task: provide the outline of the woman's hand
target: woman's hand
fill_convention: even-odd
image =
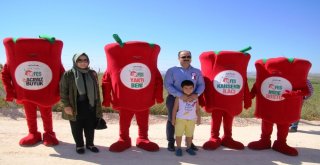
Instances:
[[[72,107],[65,107],[64,109],[65,113],[69,115],[73,115],[73,111]]]

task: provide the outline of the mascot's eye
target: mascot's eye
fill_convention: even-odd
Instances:
[[[29,55],[30,57],[34,57],[38,55],[35,53],[30,53]]]
[[[138,59],[138,60],[143,58],[141,57],[143,56],[133,56],[134,59]]]
[[[273,69],[272,74],[277,75],[281,75],[282,73],[282,72],[275,70],[274,71]]]

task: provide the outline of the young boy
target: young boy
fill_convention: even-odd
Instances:
[[[195,124],[199,125],[201,120],[200,113],[200,109],[199,104],[197,99],[190,102],[185,102],[181,99],[178,97],[176,97],[173,109],[172,119],[172,123],[175,127],[176,140],[177,148],[176,152],[176,156],[182,156],[181,143],[182,139],[182,135],[185,133],[187,143],[187,147],[186,152],[190,154],[191,155],[196,155],[196,152],[189,147],[191,147],[193,135],[195,127]],[[192,81],[188,80],[184,80],[181,84],[182,90],[184,94],[188,96],[191,95],[194,89],[194,85]]]

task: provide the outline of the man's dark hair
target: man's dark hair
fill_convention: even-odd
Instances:
[[[194,87],[194,83],[190,80],[184,80],[183,82],[182,80],[181,87],[183,88],[185,86],[190,86]]]
[[[191,52],[187,50],[182,50],[178,52],[178,57],[180,57],[180,54],[183,52],[188,52],[190,55],[191,57]]]

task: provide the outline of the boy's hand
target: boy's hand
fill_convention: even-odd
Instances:
[[[192,95],[188,97],[188,102],[190,102],[194,100],[198,99],[198,95],[196,94],[192,94]]]
[[[179,98],[181,99],[185,102],[189,101],[188,100],[188,96],[184,94]]]
[[[173,120],[171,122],[174,127],[175,125],[175,119],[171,119]]]
[[[201,123],[201,117],[199,117],[201,116],[197,117],[197,123],[195,124],[200,125]]]
[[[181,99],[185,102],[190,102],[194,100],[198,99],[198,95],[197,94],[193,94],[189,96],[188,96],[184,94],[185,95],[183,95],[179,98]]]

